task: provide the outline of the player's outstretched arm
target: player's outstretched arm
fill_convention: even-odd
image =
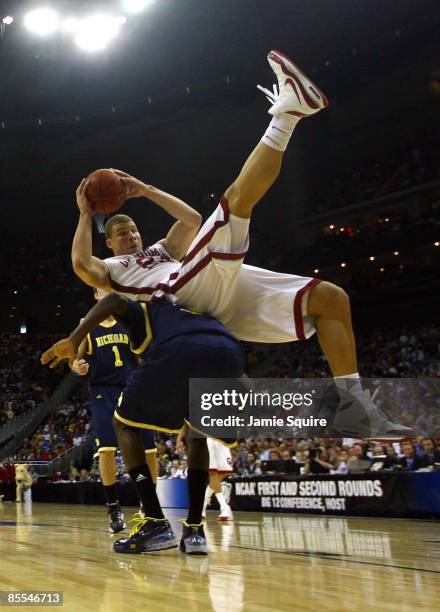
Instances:
[[[111,290],[110,279],[107,267],[103,261],[97,258],[92,255],[92,210],[89,202],[85,194],[88,184],[87,180],[83,179],[76,192],[77,203],[80,213],[78,224],[73,241],[71,255],[73,268],[76,275],[87,284],[95,288],[102,288],[107,290]]]
[[[65,359],[72,360],[76,357],[81,343],[90,331],[100,323],[112,315],[124,317],[128,311],[128,299],[122,296],[115,294],[110,294],[93,306],[86,316],[68,338],[59,341],[42,354],[40,362],[44,365],[48,364],[50,368],[56,367],[60,361]]]
[[[111,169],[123,178],[128,190],[128,197],[144,197],[156,204],[177,220],[165,238],[160,241],[163,244],[170,256],[176,259],[181,259],[186,253],[200,228],[202,217],[198,212],[180,199],[157,188],[151,185],[148,185],[137,179],[119,170]]]
[[[89,364],[84,358],[86,352],[87,346],[87,338],[85,338],[80,345],[75,359],[68,361],[69,368],[76,374],[80,376],[84,376],[88,374],[89,370]]]

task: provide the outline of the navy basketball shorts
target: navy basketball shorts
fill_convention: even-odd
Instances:
[[[199,333],[178,336],[147,352],[144,363],[136,369],[122,395],[114,417],[122,422],[133,427],[152,429],[173,433],[179,432],[189,418],[189,378],[241,378],[244,370],[244,359],[242,349],[238,341],[223,335]]]
[[[116,436],[113,425],[113,418],[115,410],[118,406],[118,401],[124,387],[105,385],[95,385],[90,388],[90,398],[92,417],[92,430],[95,438],[96,454],[107,451],[116,451],[118,445]],[[145,430],[143,433],[143,438],[145,451],[156,452],[155,440],[153,431]]]

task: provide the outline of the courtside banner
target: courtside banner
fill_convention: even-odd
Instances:
[[[390,379],[339,379],[337,388],[333,379],[251,379],[243,377],[239,379],[191,379],[189,386],[189,421],[195,430],[212,437],[228,440],[253,436],[273,436],[298,438],[321,437],[386,438],[386,433],[404,432],[400,437],[433,436],[440,434],[440,378]]]
[[[293,476],[275,476],[234,478],[228,481],[232,484],[231,499],[231,506],[234,511],[261,511],[287,513],[390,517],[401,518],[440,518],[440,472],[426,473],[381,473],[373,474]]]

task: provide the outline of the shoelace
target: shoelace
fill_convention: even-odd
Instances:
[[[203,527],[203,523],[195,524],[190,524],[184,519],[179,519],[178,522],[182,523],[185,527],[189,527],[196,530],[197,531],[201,528]]]
[[[374,401],[379,392],[379,387],[377,387],[371,396],[371,393],[370,396],[370,404],[373,405],[379,415],[387,421],[389,421],[389,417],[375,404],[374,405]]]
[[[167,519],[157,519],[150,517],[142,517],[140,513],[136,512],[129,521],[129,523],[134,523],[134,525],[131,529],[129,533],[129,537],[135,536],[148,521],[159,522],[165,522]]]
[[[268,90],[270,89],[265,88],[260,85],[257,85],[257,89],[258,89],[264,93],[267,99],[270,103],[272,105],[277,101],[279,97],[279,93],[278,88],[276,84],[274,84],[273,87],[273,91]]]

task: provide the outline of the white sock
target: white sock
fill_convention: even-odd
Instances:
[[[356,372],[352,374],[341,376],[334,377],[335,385],[340,389],[348,392],[354,395],[358,395],[362,393],[362,387],[359,373]]]
[[[224,495],[222,492],[215,494],[220,506],[220,509],[222,513],[228,510],[228,505],[227,505],[225,500]]]
[[[261,140],[268,146],[279,151],[285,151],[294,129],[296,125],[301,118],[296,116],[285,113],[281,113],[274,116]]]

